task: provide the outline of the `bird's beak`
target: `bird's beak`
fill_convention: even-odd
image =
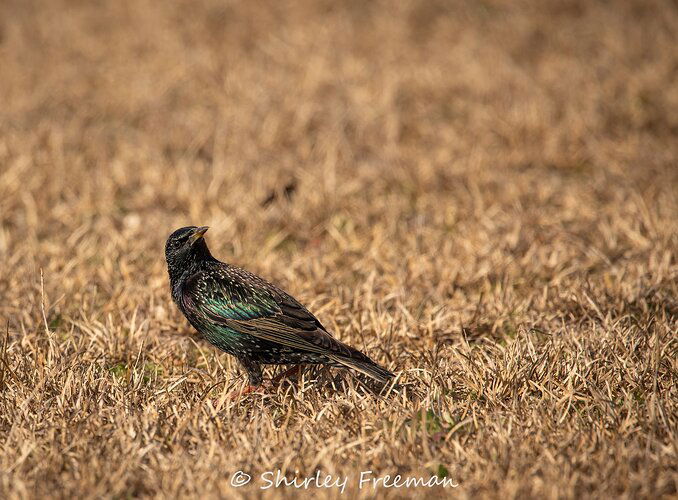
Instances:
[[[197,241],[202,238],[209,228],[208,226],[203,226],[195,229],[193,233],[190,237],[189,240],[191,245],[192,245]]]

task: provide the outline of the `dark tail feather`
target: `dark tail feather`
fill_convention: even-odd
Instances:
[[[362,359],[336,356],[329,356],[332,360],[340,364],[353,369],[381,383],[386,384],[390,382],[395,376],[395,374],[381,367],[366,356],[361,354]]]

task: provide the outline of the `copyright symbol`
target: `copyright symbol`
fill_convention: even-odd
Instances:
[[[250,475],[242,471],[236,471],[232,476],[230,482],[232,487],[238,488],[247,485],[251,479]]]

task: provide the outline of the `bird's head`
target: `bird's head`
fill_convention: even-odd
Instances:
[[[208,228],[207,226],[195,227],[197,226],[189,226],[178,229],[171,234],[167,240],[165,247],[165,253],[166,259],[171,276],[174,271],[180,273],[193,263],[202,259],[211,257],[210,253],[203,237]]]

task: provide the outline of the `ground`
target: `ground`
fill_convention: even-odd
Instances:
[[[345,494],[425,498],[429,489],[359,485],[360,474],[451,478],[455,484],[435,493],[452,497],[675,497],[678,479],[678,40],[678,9],[672,1],[310,1],[125,0],[110,2],[4,0],[0,9],[0,497],[286,497],[298,493],[292,486],[262,490],[265,474],[348,476]],[[171,302],[162,246],[172,229],[190,224],[211,226],[206,239],[219,259],[243,266],[280,285],[306,304],[334,334],[400,375],[402,392],[378,398],[345,370],[311,371],[276,388],[231,400],[228,395],[246,384],[236,361],[200,340]],[[234,488],[238,470],[253,476],[248,486]],[[326,498],[341,495],[335,486],[312,492]]]

